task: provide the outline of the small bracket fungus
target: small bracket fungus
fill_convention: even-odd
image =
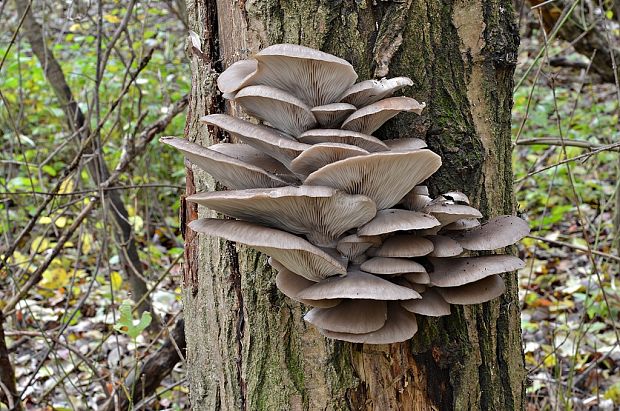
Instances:
[[[479,304],[500,296],[506,290],[500,274],[523,267],[523,262],[516,257],[500,254],[477,256],[475,252],[500,250],[520,240],[530,231],[526,222],[514,216],[498,216],[480,225],[481,214],[463,192],[449,191],[433,199],[423,182],[441,167],[441,157],[427,149],[424,140],[399,136],[383,141],[372,135],[380,126],[402,111],[420,114],[426,105],[411,98],[392,94],[414,82],[405,77],[357,82],[357,75],[349,62],[324,52],[292,44],[281,44],[267,47],[252,58],[236,62],[220,75],[217,84],[224,96],[264,123],[258,124],[224,114],[211,114],[200,119],[225,131],[243,144],[216,144],[206,148],[179,138],[165,137],[160,140],[182,152],[190,162],[208,172],[229,190],[191,195],[188,200],[228,216],[236,220],[198,219],[188,225],[194,231],[246,245],[269,255],[278,289],[290,299],[311,307],[304,318],[326,337],[355,343],[380,344],[410,340],[418,330],[416,315],[435,317],[450,315],[451,305]]]

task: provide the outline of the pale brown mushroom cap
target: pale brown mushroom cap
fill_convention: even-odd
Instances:
[[[431,215],[419,212],[397,209],[385,209],[378,211],[375,217],[365,225],[358,229],[358,235],[363,236],[376,236],[400,231],[421,230],[440,226],[439,221]]]
[[[319,124],[324,128],[338,128],[346,118],[358,108],[350,104],[342,103],[332,103],[330,104],[313,107],[311,110]]]
[[[219,76],[217,81],[218,87],[221,92],[226,94],[233,93],[246,86],[252,84],[252,79],[256,76],[258,69],[258,61],[253,59],[248,59],[246,60],[241,60],[234,63],[223,72]]]
[[[399,203],[408,210],[415,211],[421,211],[428,205],[432,202],[432,198],[429,195],[427,186],[416,186],[408,193],[403,197]]]
[[[451,238],[446,236],[437,235],[427,236],[427,237],[433,244],[434,248],[432,252],[428,255],[434,257],[452,257],[460,255],[463,251],[462,246],[456,241]]]
[[[395,92],[404,87],[413,85],[413,82],[407,77],[396,77],[389,79],[384,78],[380,80],[366,80],[355,84],[345,91],[340,100],[340,101],[351,104],[357,107],[363,107],[376,102],[384,98],[389,97]]]
[[[317,124],[316,119],[312,113],[309,106],[299,99],[292,95],[277,88],[261,85],[255,86],[248,86],[240,90],[235,96],[234,101],[240,104],[248,114],[252,115],[268,123],[275,128],[292,136],[296,137],[300,135],[305,131],[314,128]]]
[[[180,138],[170,137],[161,137],[160,142],[167,144],[181,151],[189,161],[212,175],[214,179],[229,188],[236,189],[241,189],[261,187],[279,187],[289,185],[291,180],[286,180],[270,173],[259,167],[221,153],[217,151],[217,145],[207,148]]]
[[[271,256],[283,265],[287,269],[312,281],[318,281],[331,276],[346,275],[346,268],[338,261],[317,247],[297,236],[283,231],[246,222],[233,220],[205,219],[198,219],[189,223],[189,227],[194,231],[208,235],[221,237],[229,241],[239,242]]]
[[[381,242],[380,238],[376,237],[360,237],[356,234],[352,234],[342,238],[338,242],[337,249],[341,254],[345,256],[354,263],[360,263],[366,260],[366,258],[358,258],[361,256],[372,246],[378,246]]]
[[[431,288],[424,292],[421,299],[409,300],[401,302],[401,306],[410,312],[417,314],[428,316],[436,317],[448,315],[451,313],[450,306],[436,290]]]
[[[291,162],[290,167],[291,171],[299,175],[308,175],[322,167],[337,161],[352,157],[369,154],[369,152],[356,146],[352,145],[337,143],[320,143],[314,145],[307,149]]]
[[[426,141],[416,138],[402,138],[400,139],[393,139],[383,140],[384,143],[389,147],[390,151],[397,152],[405,152],[417,150],[422,149],[427,147]]]
[[[316,283],[316,282],[309,280],[290,271],[282,266],[281,268],[277,268],[276,283],[277,288],[285,295],[291,299],[313,307],[326,308],[334,307],[342,301],[338,299],[326,300],[309,300],[297,298],[297,294],[304,289]]]
[[[476,209],[467,205],[459,204],[452,204],[448,202],[436,202],[434,201],[425,207],[423,211],[431,214],[439,220],[444,226],[461,219],[466,218],[481,218],[482,214]]]
[[[413,272],[404,274],[403,276],[412,286],[419,285],[425,285],[430,284],[430,277],[428,273],[424,271],[425,272]],[[413,286],[412,288],[417,291],[419,289]]]
[[[406,258],[424,256],[432,252],[434,247],[432,242],[426,238],[411,234],[397,234],[385,240],[381,246],[371,254],[378,257],[404,257]]]
[[[524,262],[517,257],[506,255],[491,255],[493,256],[470,257],[442,258],[428,257],[433,267],[433,271],[429,273],[432,285],[440,287],[456,287],[475,282],[492,275],[516,270],[524,267]]]
[[[380,257],[373,257],[360,265],[360,270],[377,275],[391,275],[409,273],[426,273],[426,269],[420,264],[412,260],[402,258]]]
[[[402,308],[398,303],[392,302],[388,304],[388,317],[384,326],[378,330],[373,332],[364,334],[340,333],[322,329],[318,329],[326,337],[354,343],[377,344],[388,344],[405,341],[410,339],[414,336],[418,329],[415,315]]]
[[[315,300],[340,298],[382,300],[404,300],[420,298],[420,295],[412,289],[400,286],[374,275],[353,268],[349,270],[346,276],[342,277],[333,277],[327,278],[305,289],[298,294],[299,298],[311,299]]]
[[[389,149],[383,142],[375,137],[368,135],[348,130],[334,129],[313,129],[305,132],[297,138],[300,142],[308,144],[329,143],[338,143],[354,145],[370,152],[375,152],[388,151]]]
[[[480,226],[481,224],[479,220],[475,218],[464,218],[453,222],[441,228],[443,231],[456,232],[473,229]]]
[[[353,157],[330,164],[310,174],[304,182],[308,185],[317,185],[333,187],[351,194],[363,194],[374,200],[379,210],[389,208],[398,203],[404,195],[410,191],[413,187],[426,179],[436,171],[441,165],[441,157],[428,150],[421,150],[406,153],[388,152],[373,153],[365,156]]]
[[[418,103],[415,99],[407,97],[391,97],[374,103],[361,108],[350,115],[342,124],[343,129],[351,130],[367,134],[371,134],[384,124],[387,121],[401,112],[414,112],[420,115],[426,104]]]
[[[338,238],[347,231],[367,222],[374,217],[376,210],[374,203],[367,197],[359,195],[350,195],[329,187],[311,186],[298,187],[288,186],[275,189],[257,189],[200,193],[187,197],[188,200],[235,218],[278,228],[291,233],[306,235],[311,242],[320,246],[335,246]]]
[[[253,124],[247,121],[231,116],[224,114],[211,114],[201,118],[200,121],[213,125],[224,130],[233,135],[245,143],[259,150],[276,159],[289,168],[291,161],[311,146],[298,142],[291,137],[283,134],[274,129],[264,126]]]
[[[457,287],[441,288],[436,288],[437,292],[440,293],[444,300],[451,304],[467,305],[468,304],[478,304],[489,301],[502,295],[505,291],[505,283],[499,275],[492,275],[478,281]]]
[[[527,222],[516,216],[500,216],[492,219],[481,226],[459,234],[453,238],[464,248],[470,250],[492,250],[509,246],[524,238],[531,231]]]
[[[304,320],[319,328],[337,332],[360,334],[375,331],[384,326],[387,318],[387,302],[380,300],[345,300],[333,308],[316,308],[311,310],[304,316]]]

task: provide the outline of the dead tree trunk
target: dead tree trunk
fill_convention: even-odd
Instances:
[[[524,406],[524,376],[515,275],[506,275],[507,293],[499,299],[484,305],[453,309],[453,315],[437,320],[420,319],[420,330],[412,341],[386,346],[368,346],[329,341],[302,321],[303,307],[279,294],[265,257],[247,249],[206,237],[198,239],[188,229],[186,235],[185,300],[188,377],[193,410],[336,410],[518,410]],[[219,141],[219,133],[198,123],[200,116],[226,109],[213,84],[218,70],[267,46],[279,42],[298,43],[330,52],[351,61],[362,80],[374,77],[407,75],[415,82],[405,93],[429,104],[422,116],[400,115],[383,132],[387,137],[423,137],[434,151],[442,156],[444,165],[429,184],[434,194],[452,189],[464,190],[488,216],[513,212],[510,131],[510,114],[518,38],[511,0],[404,1],[398,2],[344,1],[187,0],[189,26],[203,39],[202,50],[189,49],[193,83],[186,129],[187,139],[207,145]],[[213,180],[199,169],[188,169],[188,191],[216,189]],[[184,208],[184,219],[195,219],[196,209]]]

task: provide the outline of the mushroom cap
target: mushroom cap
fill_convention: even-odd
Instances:
[[[412,286],[417,285],[425,285],[430,284],[430,275],[425,271],[423,272],[412,272],[404,274],[403,276]],[[412,288],[417,291],[419,289],[413,286]]]
[[[342,238],[338,241],[337,250],[343,255],[352,260],[361,255],[372,246],[376,246],[380,244],[381,240],[376,237],[360,237],[356,234],[352,234]]]
[[[317,124],[316,119],[308,106],[303,101],[284,91],[273,87],[262,85],[248,86],[240,90],[235,96],[234,101],[238,102],[248,113],[260,119],[265,121],[275,128],[295,137],[299,136],[305,131],[314,128]]]
[[[385,240],[381,247],[374,251],[372,255],[379,257],[417,257],[426,255],[432,252],[434,247],[432,242],[426,238],[411,234],[397,234]]]
[[[358,235],[363,236],[375,236],[399,231],[420,230],[439,226],[440,224],[438,220],[432,216],[424,213],[406,210],[394,209],[384,209],[377,212],[376,216],[365,225],[358,229]]]
[[[427,236],[427,237],[433,244],[434,248],[432,252],[428,255],[434,257],[452,257],[460,255],[463,251],[462,246],[456,241],[451,238],[446,236],[437,235]]]
[[[256,189],[199,193],[187,197],[188,200],[235,218],[274,227],[291,233],[307,235],[309,240],[318,246],[335,246],[336,240],[345,232],[367,222],[374,217],[376,210],[374,203],[367,197],[359,195],[350,195],[329,187],[311,186],[298,187],[288,186],[275,189]]]
[[[307,144],[328,143],[328,142],[354,145],[370,152],[375,152],[388,151],[389,149],[385,143],[375,137],[368,135],[348,130],[334,129],[313,129],[305,132],[297,138],[299,141]]]
[[[312,281],[319,281],[330,276],[341,275],[346,275],[346,268],[340,262],[307,241],[295,235],[279,230],[241,221],[212,219],[198,219],[189,223],[189,227],[194,231],[224,238],[229,241],[239,242],[271,256],[283,265],[287,269]]]
[[[324,166],[347,158],[369,154],[369,152],[356,146],[352,145],[337,143],[320,143],[313,145],[307,149],[291,162],[290,167],[293,172],[300,175],[308,175],[320,168]]]
[[[381,100],[361,108],[353,113],[343,122],[342,127],[344,129],[356,131],[367,134],[371,134],[384,124],[387,121],[398,114],[403,111],[419,113],[420,115],[426,104],[417,102],[415,99],[407,97],[392,97]]]
[[[448,202],[436,202],[434,201],[425,207],[423,211],[431,214],[439,220],[443,226],[464,218],[481,218],[482,214],[476,209],[467,205],[459,204],[452,204]]]
[[[258,84],[266,84],[283,90],[294,95],[312,107],[333,103],[356,81],[357,75],[351,64],[345,60],[324,52],[295,44],[278,44],[267,47],[253,57],[259,62],[259,75]]]
[[[313,107],[311,110],[321,127],[328,128],[339,127],[346,118],[353,112],[357,110],[355,106],[345,103],[332,103],[330,104]]]
[[[491,255],[493,256],[470,257],[442,258],[428,257],[435,270],[429,273],[432,285],[440,287],[456,287],[475,282],[492,275],[516,270],[524,267],[523,261],[516,257],[507,255]]]
[[[203,117],[199,120],[224,130],[238,138],[243,142],[259,150],[276,159],[289,168],[290,162],[306,149],[310,148],[310,145],[300,143],[290,137],[283,134],[272,128],[254,124],[238,118],[224,114],[212,114]]]
[[[470,201],[468,197],[464,193],[457,191],[450,191],[452,192],[447,192],[442,194],[443,197],[458,204],[464,204],[469,205]]]
[[[475,218],[463,218],[465,219],[460,219],[449,224],[443,227],[442,226],[442,230],[447,231],[458,231],[469,230],[480,226],[481,225],[479,220]]]
[[[326,300],[309,300],[297,298],[297,294],[304,289],[316,283],[316,282],[309,280],[290,271],[283,267],[277,269],[278,273],[276,276],[276,286],[282,293],[291,299],[313,307],[328,308],[333,307],[339,304],[342,301],[338,299]]]
[[[441,165],[441,157],[428,150],[422,150],[404,153],[392,152],[384,152],[374,153],[364,156],[351,157],[328,165],[310,174],[304,182],[308,185],[317,185],[333,187],[351,194],[363,194],[374,200],[379,210],[389,208],[399,202],[401,198],[415,186],[433,174]]]
[[[420,298],[419,294],[411,289],[397,285],[389,281],[353,268],[349,270],[346,276],[342,277],[333,277],[327,278],[305,289],[298,294],[299,298],[311,299],[315,300],[340,298],[382,300],[405,300],[409,299]]]
[[[233,93],[246,86],[252,84],[252,79],[256,76],[258,69],[258,61],[253,59],[248,59],[235,62],[219,75],[217,82],[218,87],[221,92],[227,94]]]
[[[161,137],[160,141],[177,149],[183,153],[188,160],[213,176],[213,178],[225,186],[234,189],[242,189],[260,187],[277,187],[289,185],[290,180],[286,180],[270,173],[259,167],[221,153],[217,151],[219,145],[215,145],[208,148],[202,146],[183,139],[172,137]]]
[[[441,295],[434,289],[429,289],[422,293],[422,299],[402,301],[401,306],[410,312],[427,316],[437,317],[441,316],[450,315],[451,312],[449,303],[445,301]]]
[[[426,141],[416,138],[401,138],[399,139],[390,139],[382,141],[389,147],[390,151],[397,152],[405,152],[422,149],[427,147]]]
[[[518,217],[506,215],[495,217],[479,227],[474,228],[463,233],[460,233],[453,238],[464,248],[470,250],[492,250],[509,246],[524,238],[531,231],[527,222]]]
[[[428,205],[432,202],[432,198],[427,195],[429,194],[423,194],[415,191],[416,187],[408,193],[401,199],[400,203],[405,209],[413,211],[420,211],[424,209]]]
[[[398,303],[392,302],[388,304],[388,316],[385,325],[377,331],[364,334],[340,333],[322,329],[319,329],[324,336],[335,339],[354,343],[377,344],[388,344],[405,341],[411,339],[416,333],[418,328],[415,315],[402,308]]]
[[[378,257],[373,257],[360,265],[360,270],[377,275],[391,275],[409,273],[426,273],[426,269],[420,264],[414,261],[408,259],[402,258]]]
[[[404,87],[413,85],[413,82],[407,77],[397,77],[389,79],[384,78],[380,80],[366,80],[355,84],[345,91],[339,101],[352,104],[357,107],[363,107],[376,102],[382,99],[390,96],[395,92]]]
[[[315,308],[311,310],[304,316],[304,320],[319,328],[337,332],[360,334],[375,331],[381,328],[385,324],[387,317],[387,305],[386,301],[378,300],[345,300],[336,306],[331,308]]]
[[[483,303],[498,297],[505,292],[505,283],[499,275],[492,275],[478,281],[457,287],[440,288],[436,288],[437,292],[442,296],[445,301],[451,304],[458,304],[462,305]]]

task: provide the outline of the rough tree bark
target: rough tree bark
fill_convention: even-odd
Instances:
[[[227,242],[196,236],[186,229],[185,305],[188,374],[193,410],[470,410],[521,410],[524,400],[524,372],[521,346],[516,275],[506,275],[507,293],[498,300],[479,306],[453,309],[453,315],[435,321],[419,317],[420,330],[412,341],[388,346],[368,346],[329,341],[303,322],[304,308],[279,294],[265,256]],[[281,42],[298,43],[324,50],[352,61],[362,80],[374,77],[407,75],[415,84],[403,92],[429,104],[422,116],[400,114],[383,132],[387,136],[424,138],[445,163],[429,184],[434,195],[451,189],[464,190],[487,216],[513,212],[510,130],[510,108],[518,39],[511,0],[399,1],[250,0],[187,0],[190,27],[203,39],[202,50],[189,49],[193,82],[186,128],[187,139],[208,145],[221,140],[221,133],[197,122],[202,115],[228,110],[215,90],[216,72],[268,45]],[[211,177],[197,169],[188,168],[187,181],[188,192],[217,189]],[[197,209],[186,206],[182,217],[186,221],[197,217]]]

